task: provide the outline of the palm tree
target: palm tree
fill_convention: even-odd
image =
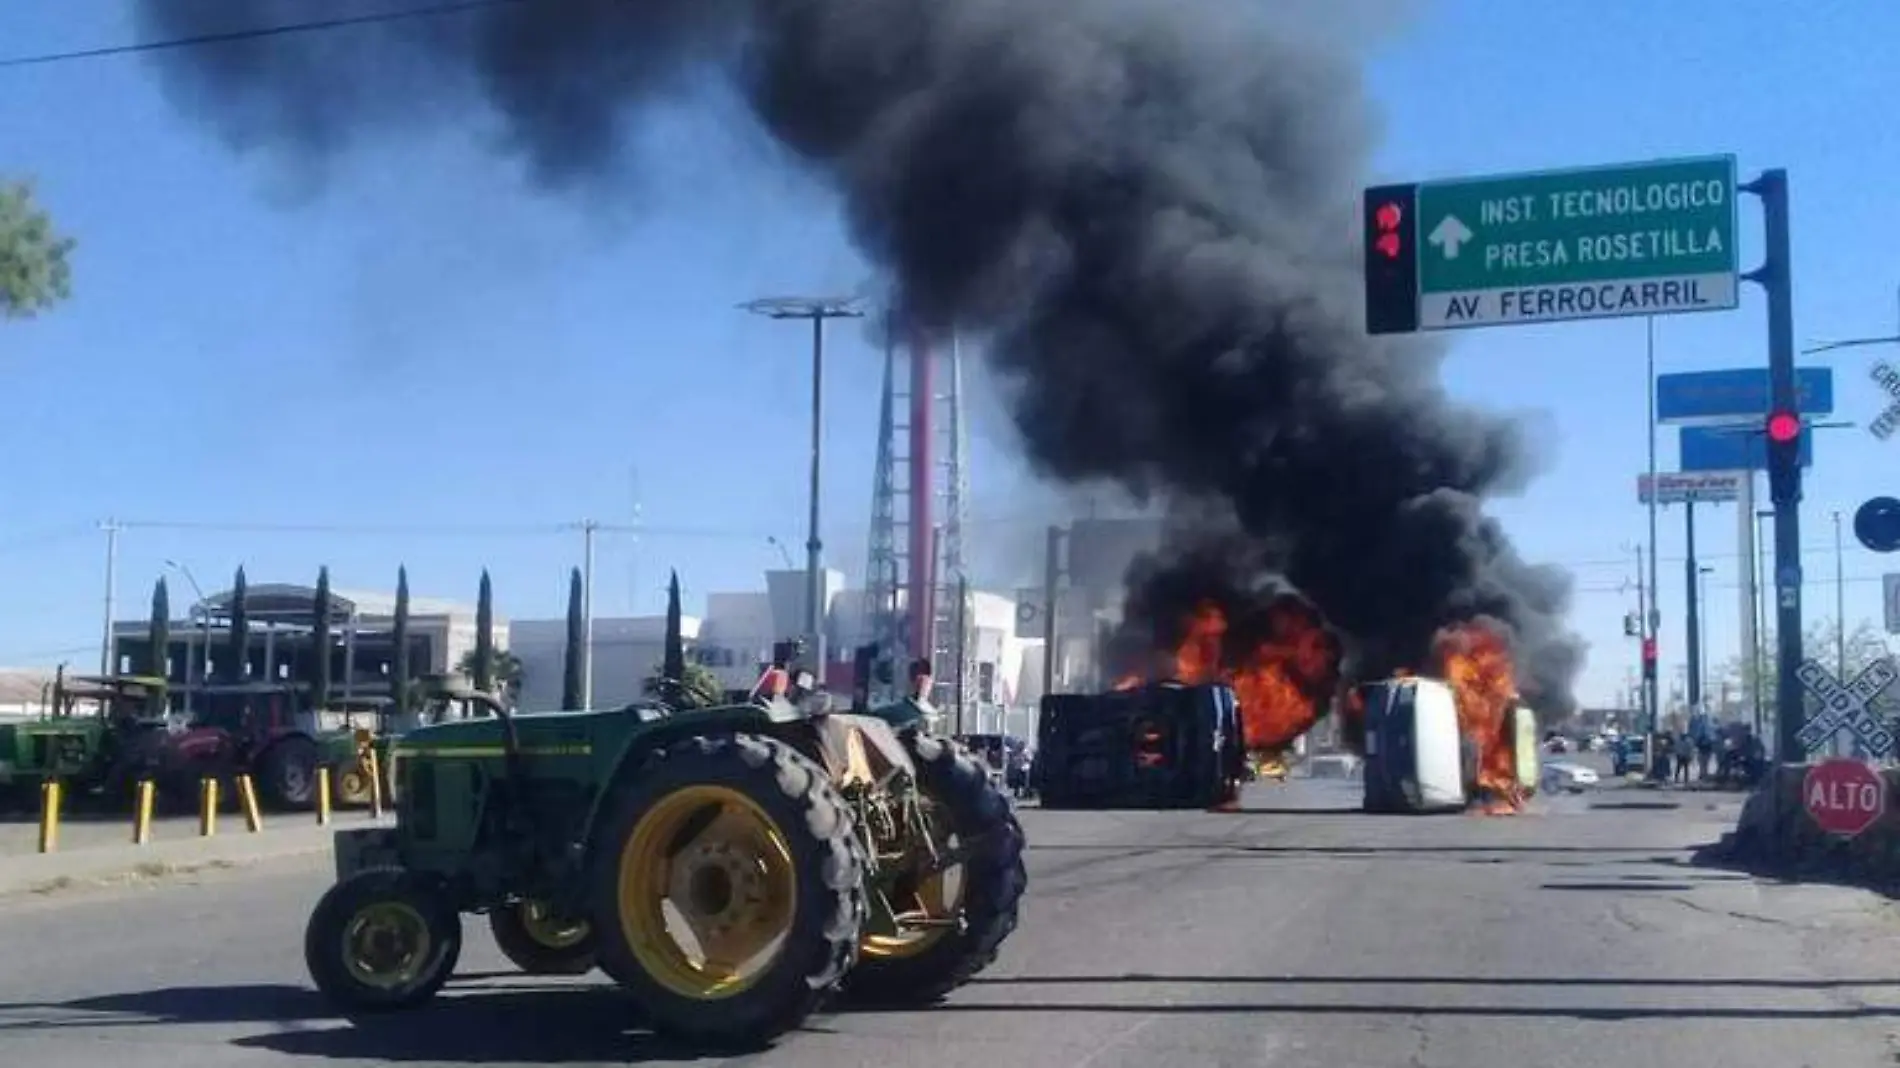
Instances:
[[[501,692],[511,696],[519,692],[524,676],[524,667],[518,656],[509,650],[493,649],[488,652],[491,658],[492,682],[499,687]],[[481,653],[480,649],[470,649],[464,653],[456,667],[458,672],[474,681]]]
[[[663,666],[643,681],[643,690],[648,696],[679,710],[713,707],[723,702],[726,689],[711,669],[701,664],[688,662],[677,682],[666,677]]]

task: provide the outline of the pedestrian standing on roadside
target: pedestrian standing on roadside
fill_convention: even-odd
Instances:
[[[1694,749],[1693,743],[1686,731],[1676,737],[1674,746],[1675,768],[1675,782],[1686,784],[1690,781]]]

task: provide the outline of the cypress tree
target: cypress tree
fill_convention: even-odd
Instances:
[[[312,708],[320,711],[327,707],[332,683],[331,672],[332,635],[330,626],[332,609],[329,575],[327,565],[320,568],[312,608],[314,621],[312,639],[314,662],[311,686]]]
[[[405,566],[399,566],[392,629],[393,650],[390,677],[390,685],[394,711],[400,714],[408,711],[409,705],[410,653],[409,649],[410,609],[410,598]]]
[[[244,567],[240,565],[235,572],[229,608],[230,628],[229,644],[231,660],[230,677],[233,682],[242,683],[248,676],[248,641],[249,635],[247,577]]]
[[[491,580],[487,569],[483,569],[480,581],[477,609],[475,659],[473,684],[478,691],[491,692],[495,681],[495,660]]]
[[[168,589],[165,577],[161,576],[157,579],[152,595],[148,637],[147,674],[163,679],[169,679],[170,614]]]
[[[583,590],[582,577],[578,567],[571,570],[566,625],[563,686],[561,702],[563,709],[580,709],[584,701],[584,655],[585,623],[583,609]]]
[[[662,671],[663,685],[670,699],[677,700],[680,695],[686,671],[683,643],[681,603],[679,582],[676,570],[671,572],[669,585]]]

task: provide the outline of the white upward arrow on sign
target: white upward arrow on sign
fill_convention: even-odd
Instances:
[[[1428,236],[1428,242],[1441,248],[1447,259],[1456,259],[1462,245],[1473,237],[1473,233],[1463,222],[1453,215],[1446,215]]]

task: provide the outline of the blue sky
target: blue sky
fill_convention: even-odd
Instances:
[[[851,291],[867,277],[822,191],[775,167],[757,141],[689,114],[665,115],[650,135],[667,161],[638,192],[640,212],[618,222],[526,194],[517,174],[464,137],[414,142],[339,169],[325,197],[304,201],[271,161],[234,155],[170,109],[143,61],[112,58],[0,71],[0,174],[30,173],[60,224],[80,238],[75,299],[45,319],[0,327],[1,421],[0,664],[92,662],[100,625],[105,518],[224,527],[137,526],[120,537],[121,616],[140,616],[152,581],[174,559],[211,589],[243,562],[254,581],[303,580],[327,562],[338,586],[383,586],[405,561],[418,594],[472,598],[479,568],[490,567],[507,614],[557,615],[582,541],[562,523],[643,521],[649,533],[600,538],[598,611],[656,610],[668,565],[680,567],[690,602],[707,590],[745,588],[803,539],[805,335],[732,309],[758,294]],[[1877,0],[1657,4],[1639,0],[1443,0],[1422,5],[1378,53],[1368,74],[1386,124],[1378,177],[1398,180],[1733,151],[1745,172],[1787,166],[1794,191],[1797,338],[1838,338],[1900,331],[1889,175],[1900,172],[1900,145],[1884,108],[1900,96],[1900,73],[1874,42],[1900,40],[1900,7]],[[1632,480],[1644,464],[1643,321],[1635,319],[1476,331],[1456,338],[1446,377],[1456,395],[1532,417],[1550,464],[1528,492],[1495,507],[1528,556],[1570,565],[1578,581],[1574,625],[1593,645],[1582,696],[1605,701],[1635,665],[1619,619],[1634,604],[1632,547],[1646,530]],[[826,473],[829,551],[840,566],[861,567],[870,493],[878,358],[848,326],[834,335]],[[1831,512],[1891,490],[1896,451],[1857,428],[1825,432],[1806,491],[1808,614],[1833,615]],[[978,403],[972,478],[977,529],[998,565],[1030,566],[1044,503],[1026,484],[994,405]],[[126,43],[134,33],[121,0],[0,0],[0,56]],[[1763,301],[1749,286],[1738,311],[1658,320],[1658,364],[1664,372],[1761,363],[1766,349]],[[1703,509],[1715,658],[1733,655],[1737,612],[1734,508]],[[1662,522],[1665,678],[1682,655],[1682,515],[1668,511]],[[1882,404],[1866,373],[1881,349],[1832,354],[1839,417],[1866,424]],[[1845,561],[1848,618],[1878,620],[1881,560],[1851,543]],[[378,524],[412,529],[306,531],[228,529],[240,524]],[[1759,259],[1758,214],[1744,204],[1744,263]]]

